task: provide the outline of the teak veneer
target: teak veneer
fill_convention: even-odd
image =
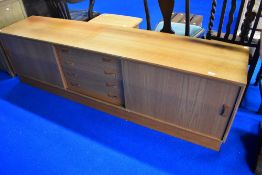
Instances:
[[[98,16],[89,21],[89,23],[104,24],[111,25],[119,27],[135,28],[139,28],[139,24],[143,21],[142,20],[141,18],[127,16],[111,14],[102,14]]]
[[[30,17],[3,29],[0,33],[1,42],[16,72],[20,76],[22,81],[57,94],[71,99],[130,121],[192,142],[218,151],[221,145],[226,139],[244,91],[247,79],[248,49],[243,47],[214,41],[208,41],[177,36],[161,33],[94,23],[88,23],[43,17]]]

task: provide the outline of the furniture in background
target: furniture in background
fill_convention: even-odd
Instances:
[[[142,21],[142,19],[140,18],[127,16],[111,14],[102,14],[90,20],[89,23],[94,23],[107,25],[111,25],[119,27],[137,28],[139,28],[139,26]]]
[[[6,28],[0,32],[0,38],[7,52],[16,72],[22,81],[57,94],[71,99],[119,117],[156,130],[196,143],[215,150],[219,150],[222,143],[225,142],[245,88],[247,75],[248,49],[235,45],[213,41],[176,36],[158,32],[152,32],[123,27],[115,27],[94,23],[33,16]]]
[[[53,14],[52,18],[53,17],[65,19],[71,19],[71,17],[68,7],[66,3],[66,1],[62,0],[46,0],[46,2],[49,8]]]
[[[260,65],[260,69],[257,76],[256,80],[255,85],[258,85],[259,87],[260,94],[261,98],[261,103],[259,109],[257,113],[260,114],[262,114],[262,62]],[[260,46],[260,59],[262,59],[262,33],[261,31]]]
[[[68,8],[67,2],[68,3],[77,3],[82,1],[84,0],[45,0],[47,4],[53,15],[53,17],[65,19],[79,20],[82,21],[88,21],[93,18],[99,15],[99,13],[93,12],[93,8],[94,6],[95,0],[90,0],[89,3],[87,10],[74,10],[70,11]]]
[[[262,115],[262,81],[261,83],[262,77],[262,66],[260,66],[260,70],[257,78],[259,79],[258,82],[259,90],[260,94],[260,98],[261,100],[259,108],[257,112],[258,114]]]
[[[255,174],[258,175],[262,175],[262,124],[260,121],[260,129],[259,142],[260,146],[259,153],[257,160],[257,165]],[[262,99],[262,71],[261,72],[262,67],[260,67],[259,76],[258,75],[259,79],[259,87],[261,98]],[[260,41],[260,58],[262,58],[262,34],[261,32]],[[260,107],[258,111],[258,114],[262,114],[262,103],[261,101]]]
[[[52,11],[51,10],[48,5],[46,0],[23,0],[23,3],[28,17],[29,16],[39,16],[54,17],[55,13]]]
[[[245,46],[250,48],[250,56],[249,63],[250,65],[248,73],[247,89],[249,85],[255,69],[259,56],[259,40],[254,38],[255,33],[257,30],[258,24],[261,16],[262,6],[261,0],[259,3],[257,11],[253,11],[256,0],[241,0],[241,3],[239,5],[239,9],[237,13],[237,17],[234,26],[233,23],[237,5],[236,0],[232,0],[229,4],[227,0],[223,0],[222,10],[220,15],[219,20],[215,20],[215,15],[217,4],[217,0],[213,0],[212,5],[209,23],[207,36],[206,37],[207,39],[218,40],[224,42]],[[230,6],[230,10],[228,15],[229,19],[226,24],[224,20],[226,11],[228,5]],[[215,22],[219,22],[218,28],[214,29]],[[225,24],[226,30],[224,33],[222,29]],[[246,11],[244,8],[247,1]],[[238,30],[242,31],[238,35]],[[242,22],[241,20],[242,17]]]
[[[21,0],[4,0],[0,1],[0,9],[1,13],[0,18],[0,28],[2,28],[11,24],[15,22],[25,18],[27,16],[25,12],[23,4]]]
[[[174,0],[158,0],[161,11],[163,17],[163,21],[160,21],[157,25],[154,31],[169,33],[173,34],[174,33],[178,35],[195,37],[199,37],[203,35],[204,31],[202,27],[202,23],[203,17],[199,15],[190,14],[190,1],[186,0],[186,12],[185,14],[181,13],[173,13],[174,5]],[[147,22],[147,29],[150,30],[152,29],[151,24],[150,17],[150,13],[147,0],[144,0],[144,4]]]
[[[26,15],[22,0],[1,0],[0,3],[0,13],[1,11],[0,20],[0,30],[3,28],[20,20],[26,18],[27,15]],[[6,58],[6,56],[3,50],[2,51],[1,42],[0,44],[0,70],[5,71],[6,71],[12,76],[14,76],[13,69],[12,71],[12,67]]]
[[[260,37],[260,33],[262,29],[262,16],[260,16],[260,21],[259,19],[258,25],[256,29],[256,31],[254,35],[255,40],[256,39],[259,39]],[[248,1],[245,1],[245,3],[242,15],[240,22],[242,23],[240,23],[242,26],[243,20],[244,20],[246,11],[247,11]],[[261,0],[255,0],[254,6],[252,12],[253,10],[256,14],[258,12],[259,8],[259,7]],[[238,29],[238,34],[242,33],[241,32],[241,28]]]
[[[87,21],[93,18],[94,17],[99,15],[98,13],[94,12],[93,11],[94,4],[94,0],[89,0],[89,5],[86,10],[69,10],[68,7],[67,3],[77,3],[82,1],[84,0],[23,0],[23,3],[25,7],[27,15],[30,16],[42,16],[59,18],[76,20]]]

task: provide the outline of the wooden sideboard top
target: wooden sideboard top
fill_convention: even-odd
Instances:
[[[209,41],[201,39],[195,39],[151,31],[120,27],[77,21],[58,19],[53,18],[32,16],[0,30],[0,34],[5,34],[12,35],[58,44],[117,56],[125,59],[143,62],[152,64],[167,68],[211,78],[220,79],[241,85],[245,85],[247,80],[247,73],[249,53],[248,49],[244,47],[216,41]]]

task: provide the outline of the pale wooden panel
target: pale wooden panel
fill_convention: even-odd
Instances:
[[[181,37],[163,33],[121,27],[68,20],[56,19],[44,17],[30,17],[25,20],[4,28],[0,33],[20,36],[78,48],[100,52],[120,57],[125,59],[147,63],[183,72],[186,72],[204,77],[209,77],[231,82],[242,85],[246,84],[249,53],[247,48],[217,41],[209,41],[201,39],[194,39],[186,37]]]
[[[7,1],[0,2],[0,10],[1,14],[0,17],[0,28],[2,28],[9,25],[14,23],[25,18],[26,16],[25,14],[23,5],[21,1],[19,0],[5,0]]]
[[[63,87],[62,80],[58,68],[53,48],[51,44],[21,38],[8,36],[2,37],[2,39],[4,46],[7,52],[10,57],[10,60],[14,68],[16,73],[23,76],[32,78],[48,83],[58,86]]]
[[[93,23],[102,24],[111,25],[119,27],[121,27],[136,28],[142,21],[142,19],[140,18],[128,16],[119,15],[111,14],[102,14],[98,16],[89,21],[89,23]]]
[[[234,85],[190,75],[153,66],[126,61],[123,61],[123,75],[125,94],[125,104],[127,109],[143,114],[154,117],[158,119],[193,131],[198,132],[220,139],[223,137],[227,124],[229,120],[239,92],[239,87]],[[223,117],[221,114],[223,105],[225,105],[226,109]]]

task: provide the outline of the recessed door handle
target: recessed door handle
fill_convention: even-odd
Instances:
[[[224,117],[227,117],[228,116],[230,111],[230,107],[227,105],[223,104],[222,109],[221,107],[220,115]]]

